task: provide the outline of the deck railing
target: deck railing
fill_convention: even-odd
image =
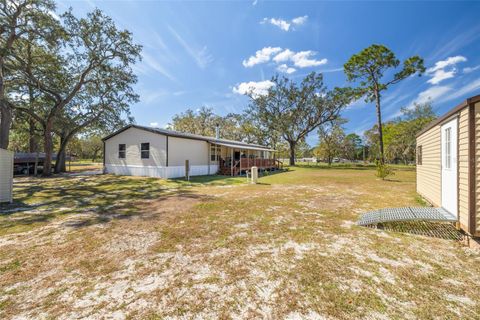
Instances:
[[[270,159],[250,158],[241,158],[240,161],[240,167],[243,169],[248,169],[254,166],[261,168],[268,168],[275,167],[276,163],[275,159]]]

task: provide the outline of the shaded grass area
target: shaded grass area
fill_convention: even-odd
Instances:
[[[93,176],[57,176],[50,178],[20,178],[15,180],[14,187],[14,202],[10,204],[0,204],[0,234],[28,231],[36,227],[44,225],[56,218],[92,212],[96,213],[96,218],[84,224],[88,225],[94,223],[103,223],[108,221],[113,217],[118,218],[138,214],[138,208],[132,204],[154,199],[160,199],[175,193],[179,193],[193,197],[199,196],[192,193],[191,187],[206,185],[226,185],[243,183],[245,179],[216,176],[194,177],[189,181],[179,180],[167,180],[139,177],[126,177],[110,175],[95,175]]]

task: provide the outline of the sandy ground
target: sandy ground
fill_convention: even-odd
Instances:
[[[210,186],[184,192],[176,189],[160,197],[127,204],[137,210],[135,214],[112,213],[106,216],[94,211],[59,218],[26,232],[7,234],[0,237],[1,264],[0,269],[0,314],[3,319],[129,319],[210,319],[214,318],[235,319],[308,319],[479,318],[480,300],[476,284],[480,283],[480,253],[455,241],[357,227],[354,223],[358,213],[372,208],[374,203],[364,200],[368,190],[361,186],[345,188],[339,184],[288,184]],[[409,188],[397,187],[392,192],[397,201],[409,203],[411,195]]]

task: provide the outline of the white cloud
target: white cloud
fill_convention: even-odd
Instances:
[[[452,56],[454,57],[449,57],[445,60],[437,61],[433,67],[427,69],[426,74],[432,77],[427,82],[435,85],[447,79],[454,77],[457,71],[455,67],[456,64],[467,61],[466,57],[460,56]]]
[[[286,64],[282,64],[278,66],[277,69],[280,72],[290,74],[295,72],[296,70],[295,68],[287,66]]]
[[[445,86],[433,86],[419,93],[417,97],[414,102],[419,103],[424,103],[430,100],[432,100],[432,102],[436,102],[446,94],[452,90],[452,88]]]
[[[294,54],[295,56],[295,52],[294,52],[289,49],[286,49],[276,55],[273,59],[276,63],[288,61]]]
[[[264,21],[267,22],[271,23],[273,25],[278,27],[282,30],[285,31],[289,31],[291,24],[291,23],[281,19],[270,18],[270,19],[265,18]]]
[[[480,79],[477,79],[471,82],[468,82],[468,84],[462,87],[456,89],[453,93],[448,95],[444,100],[444,101],[455,100],[472,92],[480,90]]]
[[[435,85],[439,83],[444,80],[454,77],[456,73],[456,69],[448,70],[450,71],[445,71],[442,69],[435,71],[431,79],[430,78],[427,82],[431,84]]]
[[[158,122],[151,122],[150,125],[152,127],[158,127]]]
[[[292,23],[296,25],[302,25],[307,22],[308,16],[306,15],[304,16],[297,17],[293,19],[292,18]]]
[[[247,94],[252,93],[253,96],[256,97],[267,94],[269,89],[275,85],[272,81],[266,80],[267,81],[262,81],[256,82],[252,81],[248,82],[243,82],[239,84],[233,88],[233,92],[239,94],[243,95]]]
[[[475,71],[479,69],[480,69],[480,65],[473,67],[467,67],[463,69],[463,73],[470,73]]]
[[[148,73],[149,70],[153,70],[163,75],[169,79],[173,81],[177,81],[176,80],[160,63],[160,62],[145,51],[143,52],[142,53],[142,63],[145,63],[148,68],[146,69],[141,66],[140,65],[136,66],[137,70],[142,71],[146,73]]]
[[[308,18],[307,14],[306,16],[301,16],[291,19],[293,20],[288,21],[283,19],[277,18],[264,18],[260,23],[262,24],[269,23],[279,28],[284,31],[288,31],[292,29],[290,28],[292,24],[298,26],[305,24]]]
[[[325,59],[317,60],[312,58],[316,53],[310,50],[306,51],[301,51],[296,53],[288,49],[286,49],[276,55],[273,59],[276,63],[290,61],[297,67],[302,68],[308,67],[319,66],[327,63],[329,61]]]
[[[190,44],[178,33],[170,26],[167,27],[171,33],[185,50],[195,61],[199,68],[204,69],[209,64],[213,61],[213,56],[209,52],[207,46],[203,46],[200,50],[196,49],[194,45]]]
[[[294,63],[294,65],[301,68],[317,66],[325,64],[329,61],[325,58],[320,60],[311,59],[312,56],[316,53],[312,51],[303,51],[296,53],[291,59]]]
[[[272,61],[278,64],[277,69],[282,72],[290,71],[286,73],[291,73],[296,71],[291,65],[290,67],[284,62],[291,62],[295,67],[302,68],[319,66],[325,64],[329,61],[326,58],[318,60],[313,57],[317,53],[311,50],[305,51],[295,52],[289,49],[283,49],[279,47],[266,47],[256,52],[255,56],[251,56],[246,60],[243,61],[244,67],[252,67],[255,65]]]
[[[262,49],[257,51],[256,52],[255,56],[251,56],[247,59],[249,60],[244,60],[243,63],[244,67],[253,67],[254,65],[269,62],[272,56],[282,50],[280,47],[266,47]]]
[[[460,62],[464,62],[468,60],[465,57],[461,56],[453,56],[455,57],[450,57],[445,60],[439,61],[435,63],[435,66],[428,69],[427,72],[435,72],[435,71],[443,69],[449,66],[455,65]]]

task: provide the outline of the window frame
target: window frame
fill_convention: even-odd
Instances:
[[[445,169],[449,170],[450,168],[451,170],[451,128],[446,128],[445,131]]]
[[[145,142],[140,144],[140,153],[141,159],[149,159],[150,157],[150,144],[149,142]],[[144,147],[146,144],[147,148],[145,149]],[[146,153],[146,156],[144,156],[144,153]]]
[[[212,162],[218,161],[220,160],[221,150],[221,146],[218,146],[213,144],[211,145],[210,146],[210,161],[214,161]]]
[[[420,146],[417,146],[417,165],[422,165],[423,159],[423,150],[422,145],[418,145]]]
[[[121,159],[126,159],[126,144],[122,143],[124,144],[118,144],[118,158]],[[122,149],[123,146],[123,151]]]

